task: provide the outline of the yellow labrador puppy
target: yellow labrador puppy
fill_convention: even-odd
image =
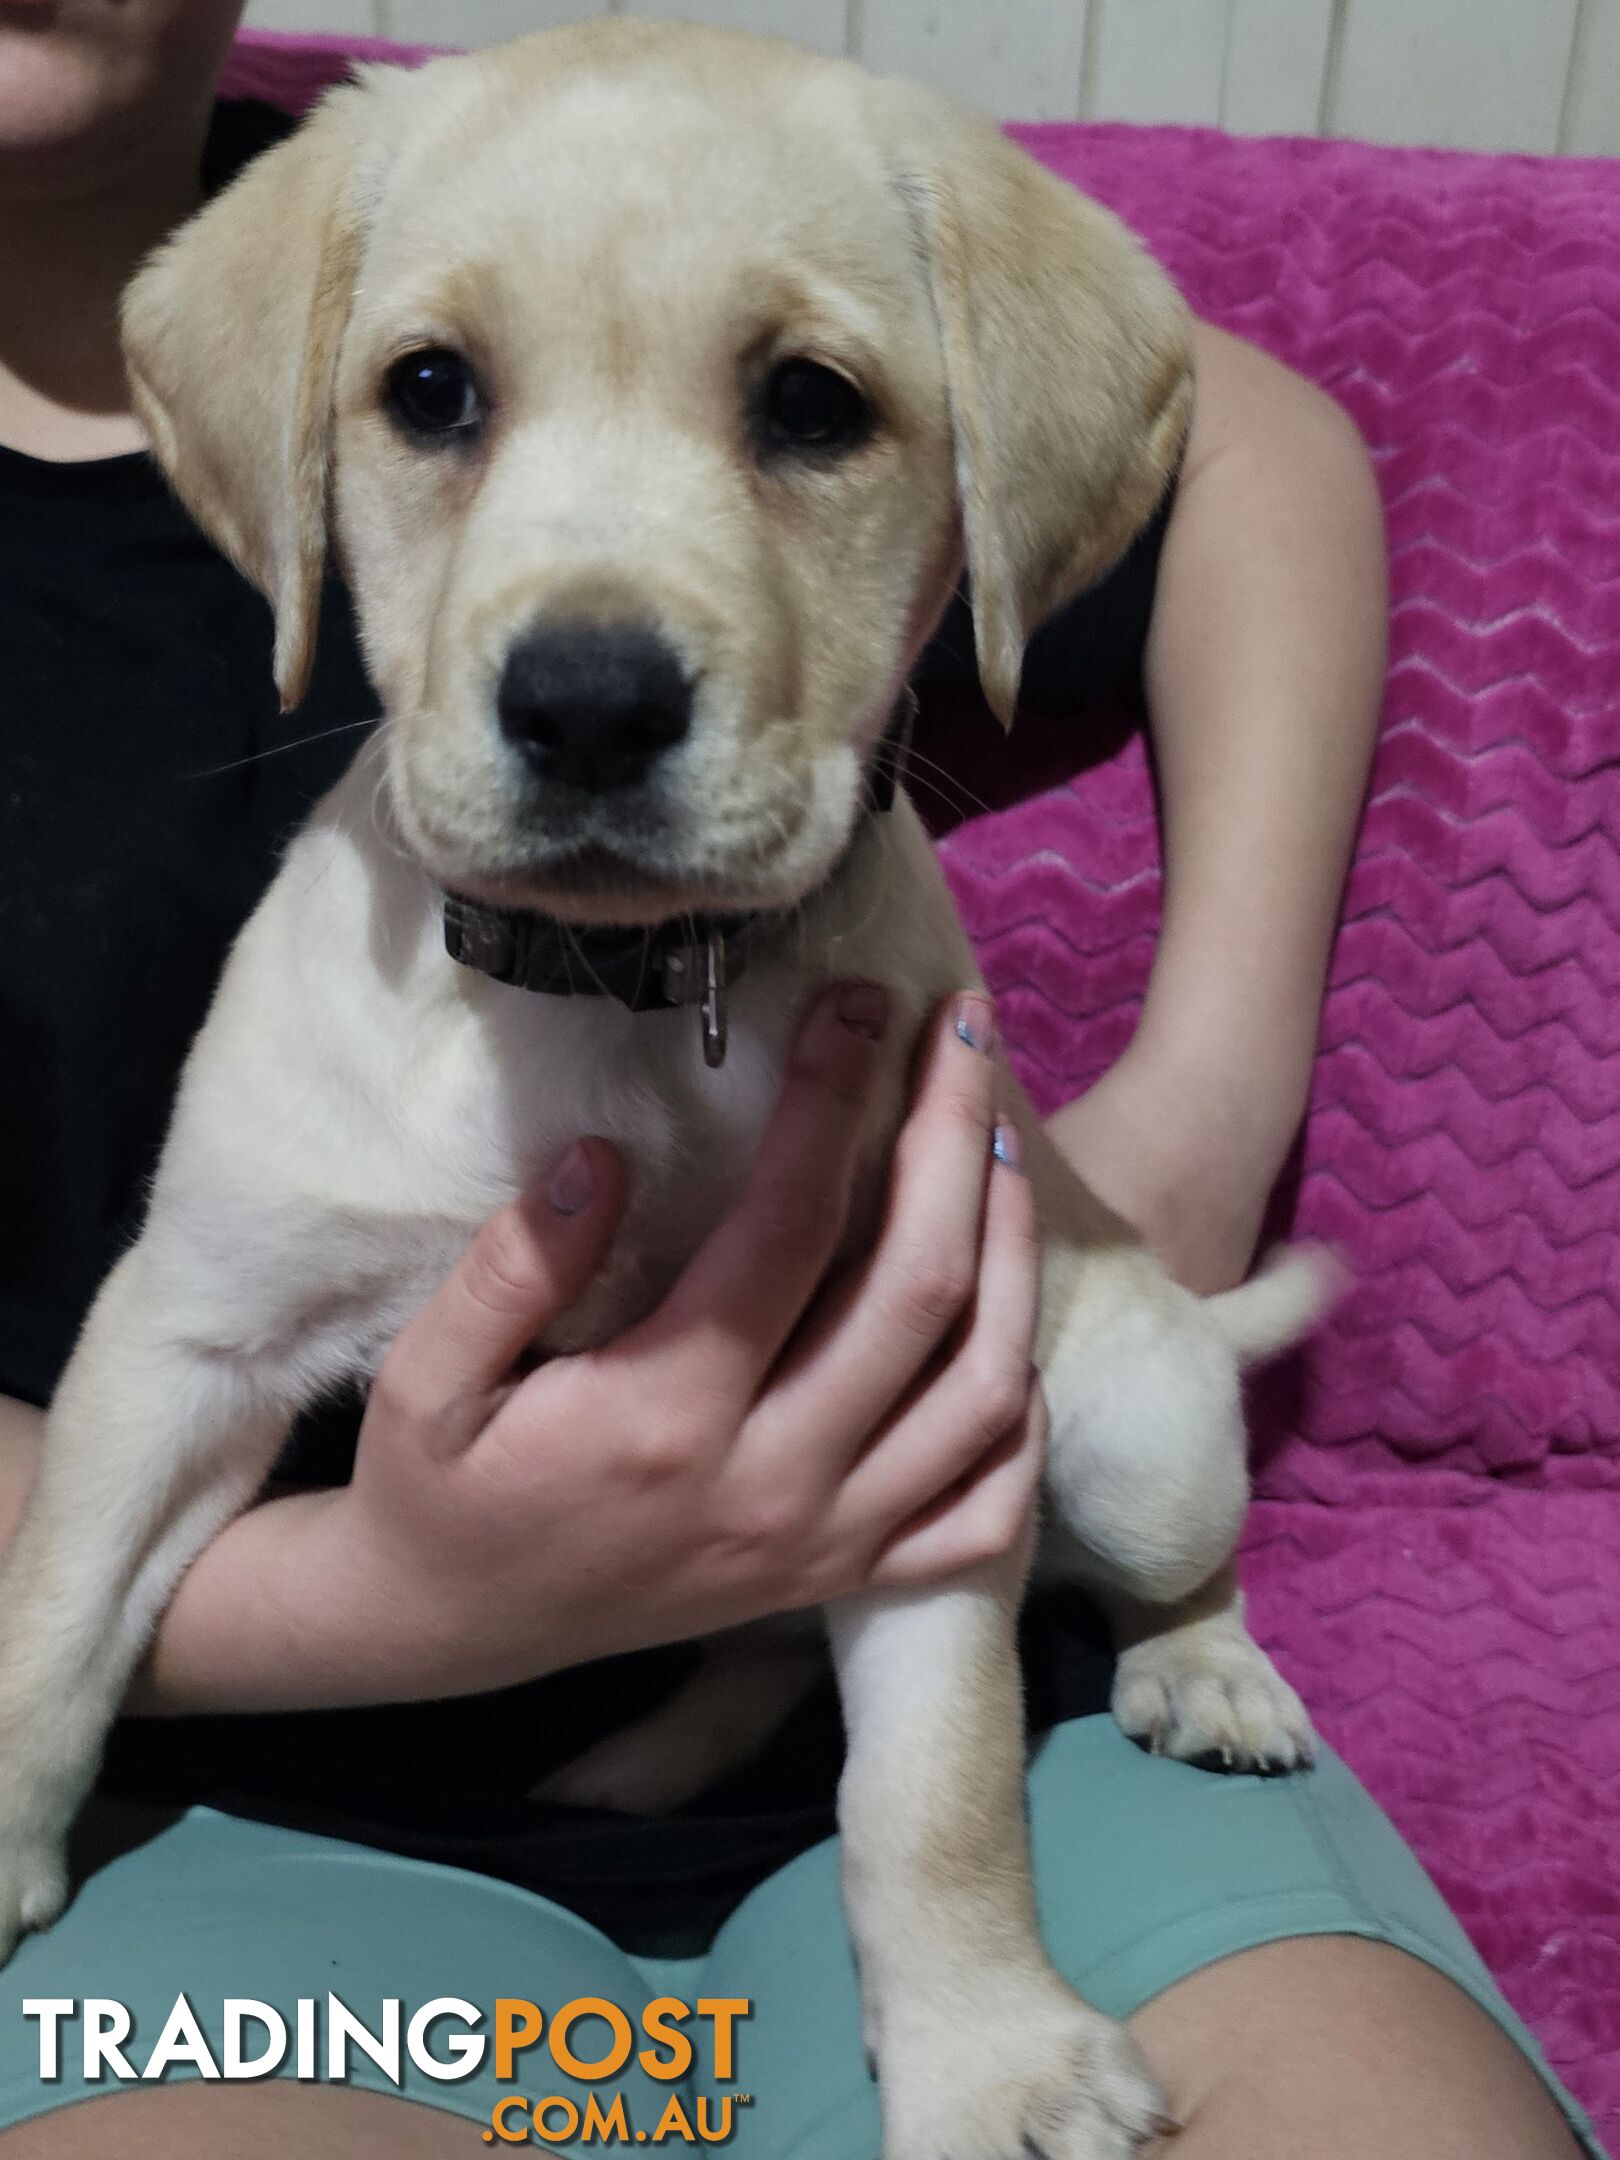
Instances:
[[[177,235],[131,289],[126,336],[139,412],[181,497],[274,603],[283,698],[301,695],[329,550],[351,581],[387,725],[300,835],[235,952],[185,1075],[144,1232],[103,1287],[51,1411],[42,1477],[0,1584],[0,1949],[63,1903],[62,1843],[133,1665],[182,1568],[258,1486],[299,1406],[376,1363],[485,1218],[582,1129],[612,1136],[633,1159],[632,1204],[610,1265],[548,1349],[599,1339],[647,1310],[739,1190],[805,998],[835,971],[885,980],[896,1006],[871,1184],[899,1118],[909,1035],[930,1004],[975,973],[929,845],[904,797],[877,808],[907,673],[967,560],[986,693],[1009,715],[1029,629],[1114,561],[1160,499],[1184,441],[1192,394],[1185,309],[1121,227],[950,101],[765,39],[608,20],[408,73],[369,68]],[[1014,1629],[1022,1559],[927,1595],[862,1597],[829,1615],[850,1738],[841,1802],[848,1896],[891,2160],[1110,2159],[1153,2133],[1160,2102],[1124,2034],[1071,1992],[1042,1949],[1029,1888]],[[1177,1289],[1030,1133],[1047,1249],[1040,1361],[1052,1414],[1048,1560],[1089,1580],[1121,1624],[1120,1717],[1155,1746],[1287,1767],[1309,1752],[1305,1714],[1246,1634],[1228,1565],[1247,1497],[1236,1372],[1309,1324],[1320,1284],[1302,1261],[1204,1303]],[[667,1805],[717,1762],[631,1738],[573,1789]]]

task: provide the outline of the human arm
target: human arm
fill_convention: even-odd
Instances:
[[[481,1691],[609,1653],[717,1629],[869,1584],[916,1585],[1008,1548],[1023,1532],[1038,1473],[1043,1424],[1030,1399],[1037,1249],[1027,1183],[990,1160],[994,1063],[942,1023],[902,1137],[886,1224],[871,1258],[853,1273],[823,1281],[843,1230],[858,1134],[877,1059],[875,1042],[839,1021],[830,999],[808,1021],[746,1194],[655,1314],[594,1354],[553,1360],[515,1380],[523,1346],[582,1289],[609,1242],[623,1195],[623,1165],[605,1142],[582,1148],[589,1195],[533,1193],[492,1220],[444,1288],[394,1345],[373,1389],[351,1486],[269,1500],[231,1523],[188,1571],[160,1627],[132,1706],[148,1712],[297,1709]]]
[[[1137,1227],[1178,1277],[1206,1292],[1238,1280],[1249,1266],[1266,1201],[1304,1111],[1332,937],[1375,740],[1385,664],[1386,570],[1380,505],[1367,454],[1351,422],[1330,399],[1250,345],[1204,324],[1197,327],[1198,404],[1175,508],[1168,525],[1144,667],[1149,723],[1163,788],[1164,918],[1140,1020],[1128,1049],[1090,1092],[1052,1119],[1052,1136],[1096,1191]]]

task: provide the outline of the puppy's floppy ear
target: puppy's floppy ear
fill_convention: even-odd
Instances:
[[[1191,316],[1169,281],[1115,217],[1046,171],[989,124],[937,93],[885,83],[899,110],[898,179],[926,262],[945,360],[981,681],[989,704],[1006,725],[1012,720],[1027,638],[1040,623],[1112,566],[1147,521],[1175,470],[1191,417]]]
[[[266,152],[148,260],[125,295],[122,330],[133,403],[172,485],[204,529],[270,599],[276,615],[275,674],[284,709],[298,704],[309,684],[326,548],[328,456],[337,361],[353,298],[367,206],[379,183],[370,158],[383,97],[361,83],[334,89],[294,136]]]

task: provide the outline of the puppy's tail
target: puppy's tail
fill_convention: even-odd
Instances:
[[[1204,1299],[1204,1306],[1243,1367],[1272,1358],[1298,1341],[1326,1312],[1348,1284],[1348,1272],[1336,1256],[1324,1246],[1305,1246],[1273,1253],[1252,1278],[1237,1288]]]

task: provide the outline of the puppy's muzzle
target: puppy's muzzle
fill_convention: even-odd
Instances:
[[[495,700],[502,733],[544,784],[598,797],[646,782],[660,760],[685,738],[691,725],[694,686],[674,648],[656,631],[639,625],[540,624],[529,630],[509,652]]]

